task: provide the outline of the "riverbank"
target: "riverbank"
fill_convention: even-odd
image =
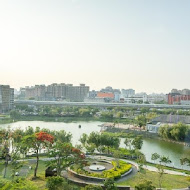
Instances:
[[[106,122],[106,123],[102,125],[102,131],[113,133],[131,133],[135,135],[141,135],[145,138],[152,138],[178,144],[181,144],[185,146],[190,146],[190,143],[183,142],[174,140],[161,138],[157,133],[151,133],[147,131],[143,130],[139,130],[139,128],[131,124],[131,120],[129,119],[121,119],[110,118],[90,117],[69,117],[41,116],[22,116],[19,118],[14,120],[9,117],[0,118],[0,124],[9,124],[21,121],[36,121],[55,122],[62,122],[67,123],[83,121],[89,122],[92,121]],[[105,127],[106,125],[106,129]]]
[[[92,121],[109,122],[113,122],[113,123],[117,121],[118,124],[118,122],[127,124],[131,122],[131,121],[132,120],[124,118],[126,119],[121,118],[121,119],[112,118],[108,118],[92,117],[83,117],[79,116],[69,117],[51,116],[20,116],[19,118],[15,119],[8,118],[4,118],[0,119],[0,124],[11,123],[15,122],[16,121],[39,121],[56,122],[66,122],[83,121]]]
[[[123,134],[128,133],[130,133],[136,136],[136,135],[140,135],[144,137],[142,138],[151,138],[164,141],[167,142],[178,144],[179,144],[190,147],[190,143],[179,141],[177,141],[169,139],[161,138],[158,133],[151,133],[147,131],[143,130],[139,130],[127,128],[119,127],[108,127],[103,131],[105,132],[114,133],[112,134],[117,133]]]

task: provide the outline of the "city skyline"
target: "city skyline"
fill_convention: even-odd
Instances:
[[[125,87],[127,88],[116,88],[118,87],[114,88],[113,86],[103,86],[97,89],[92,89],[91,86],[85,83],[79,83],[73,84],[68,82],[68,83],[62,81],[62,82],[59,83],[55,82],[44,84],[34,84],[21,86],[17,88],[15,88],[9,84],[0,84],[3,85],[8,85],[13,88],[17,91],[19,91],[24,88],[32,88],[36,86],[44,86],[48,87],[47,86],[56,84],[57,85],[63,84],[67,86],[67,85],[71,85],[75,87],[79,86],[84,84],[85,85],[89,87],[90,91],[96,91],[98,92],[106,88],[112,87],[111,88],[113,89],[122,91],[123,90],[135,90],[136,93],[137,94],[145,93],[150,94],[167,94],[173,91],[174,90],[176,91],[189,90],[189,88],[182,88],[184,89],[180,88],[181,89],[173,88],[171,89],[167,92],[166,93],[162,92],[149,92],[151,93],[144,91],[136,91],[137,90],[132,87],[130,88]]]
[[[189,61],[190,27],[188,20],[190,16],[189,8],[190,2],[186,0],[179,1],[175,0],[158,0],[152,1],[148,0],[144,1],[139,0],[129,1],[102,1],[98,0],[94,1],[81,0],[63,1],[52,1],[48,0],[36,1],[8,1],[0,1],[0,50],[1,54],[0,59],[1,66],[0,71],[0,76],[1,84],[8,84],[12,87],[16,88],[38,84],[47,84],[64,82],[74,84],[85,83],[92,89],[97,90],[107,86],[121,89],[134,88],[137,92],[158,93],[167,93],[174,88],[180,89],[189,88],[189,80],[188,76],[190,67]]]

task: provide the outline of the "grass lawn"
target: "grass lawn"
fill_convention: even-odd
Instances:
[[[32,179],[34,174],[35,163],[31,164],[28,165],[32,166],[32,170],[30,170],[28,174],[27,179],[31,180],[41,189],[45,189],[46,184],[45,173],[46,167],[47,169],[45,162],[43,161],[39,161],[39,164],[37,174],[38,178],[34,180]]]
[[[29,168],[29,166],[32,166],[32,169],[28,171],[26,176],[22,176],[25,177],[29,180],[31,180],[34,184],[38,186],[38,188],[43,190],[43,188],[44,190],[46,185],[45,172],[46,167],[47,169],[45,162],[43,161],[39,161],[39,164],[37,174],[38,178],[34,180],[35,179],[32,179],[34,174],[35,162],[31,163],[29,163],[28,161],[24,163],[24,167]],[[11,167],[9,166],[8,165],[6,177],[7,180],[11,180]],[[0,178],[3,178],[4,164],[2,163],[4,162],[0,163]],[[18,177],[23,177],[21,176],[20,176]],[[16,176],[15,179],[17,178]]]
[[[173,168],[174,167],[163,166],[164,169],[175,171],[185,173],[189,175],[190,175],[190,171],[181,169]],[[148,162],[145,164],[151,166],[155,167],[156,165],[152,163]]]
[[[11,180],[11,168],[9,167],[7,167],[6,178],[7,180]],[[4,164],[2,161],[0,164],[0,177],[3,177],[4,173]]]
[[[158,182],[158,173],[154,172],[151,172],[147,170],[144,171],[146,172],[136,174],[135,176],[123,182],[117,183],[120,185],[128,185],[132,187],[136,187],[134,186],[146,180],[152,181],[154,186],[159,187]],[[174,175],[164,174],[163,178],[162,187],[169,189],[177,188],[181,188],[188,187],[190,185],[190,181],[188,181],[189,177],[180,176]]]

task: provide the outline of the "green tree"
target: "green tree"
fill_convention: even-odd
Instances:
[[[106,147],[108,151],[108,155],[110,152],[110,148],[115,148],[115,149],[119,148],[120,143],[120,139],[117,137],[111,136],[108,134],[104,133],[100,135],[101,142],[100,144],[104,146],[106,146]]]
[[[123,116],[123,112],[120,111],[116,113],[116,118],[117,118],[121,119]]]
[[[61,131],[52,131],[48,132],[51,133],[54,137],[54,142],[58,142],[58,141],[62,143],[70,143],[71,142],[72,134],[70,133],[65,132],[64,130],[59,130]]]
[[[139,172],[146,174],[144,173],[146,172],[143,167],[146,163],[146,159],[145,155],[141,153],[141,155],[140,153],[139,156],[137,152],[138,157],[137,160],[137,162],[139,166]]]
[[[79,112],[80,116],[84,117],[88,117],[91,116],[91,111],[90,110],[85,108],[81,108],[80,110],[79,108]]]
[[[10,112],[10,117],[15,120],[18,119],[20,119],[21,115],[18,111],[14,110],[13,110],[11,111]]]
[[[82,136],[81,136],[79,141],[82,143],[83,147],[85,147],[87,142],[88,136],[87,134],[83,133]]]
[[[87,143],[90,144],[92,143],[96,145],[97,149],[101,144],[101,137],[97,132],[94,132],[90,133],[90,135],[88,137]]]
[[[11,142],[10,144],[11,134],[11,130],[9,129],[7,130],[4,129],[0,130],[0,141],[3,148],[2,151],[2,158],[5,160],[4,167],[5,165],[4,170],[3,178],[7,177],[6,176],[7,169],[8,165],[8,162],[10,158],[10,157],[9,151],[10,147]]]
[[[96,145],[92,143],[85,146],[85,147],[88,153],[93,154],[96,148]]]
[[[131,150],[133,139],[131,138],[126,138],[124,142],[124,144],[125,144],[127,148],[128,146],[130,151]]]
[[[161,163],[164,163],[166,167],[166,164],[168,164],[172,162],[169,158],[170,157],[162,156],[160,158]]]
[[[187,166],[190,166],[190,158],[185,157],[181,159],[180,158],[181,165],[187,164]]]
[[[155,161],[153,162],[156,163],[154,162],[160,158],[160,155],[156,153],[153,153],[151,156],[151,160]]]
[[[51,160],[49,160],[47,165],[53,167],[55,167],[57,170],[57,175],[60,176],[61,176],[61,171],[65,170],[68,167],[72,164],[74,163],[81,164],[83,159],[85,158],[84,154],[78,149],[72,147],[71,143],[62,143],[58,141],[52,146],[50,152],[49,151],[49,156],[55,158]]]
[[[102,112],[101,115],[102,118],[109,119],[113,119],[113,113],[109,112]]]
[[[140,128],[146,125],[147,121],[147,119],[145,115],[140,115],[135,118],[136,123]]]
[[[114,157],[117,164],[118,169],[120,166],[119,159],[121,156],[121,154],[119,150],[115,150],[113,154],[113,158]]]
[[[28,149],[32,148],[32,150],[33,148],[36,154],[36,166],[34,170],[34,178],[38,177],[37,176],[37,173],[39,161],[39,150],[43,147],[49,147],[53,142],[54,137],[49,134],[44,132],[40,132],[38,133],[37,133],[23,137],[22,142],[24,144],[26,144]]]
[[[159,154],[155,153],[153,155],[152,153],[152,158],[154,158],[154,160],[160,159],[159,160],[159,162],[156,166],[158,170],[158,177],[159,187],[161,190],[162,186],[162,183],[164,175],[164,165],[168,164],[166,163],[171,163],[171,159],[170,161],[169,157],[161,156]]]
[[[116,185],[115,184],[114,179],[110,178],[109,178],[105,180],[104,185],[105,190],[117,190],[118,189]]]
[[[136,149],[140,150],[142,148],[143,142],[142,136],[138,136],[134,138],[132,142],[133,147]]]
[[[11,176],[14,181],[15,173],[19,171],[19,170],[23,165],[24,164],[20,161],[18,161],[20,158],[20,151],[19,153],[20,148],[19,147],[15,147],[15,151],[11,154],[11,163],[10,161],[11,169]]]

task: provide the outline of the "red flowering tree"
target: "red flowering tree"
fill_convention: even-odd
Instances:
[[[32,135],[25,136],[23,139],[23,143],[25,143],[27,145],[28,149],[32,148],[32,150],[33,148],[36,154],[36,166],[34,170],[34,178],[38,177],[37,176],[37,173],[39,161],[39,151],[41,148],[42,147],[46,147],[46,148],[51,146],[53,144],[54,138],[53,136],[45,132],[41,131],[41,132],[36,133]]]
[[[37,141],[42,142],[40,143],[44,142],[43,143],[45,142],[50,143],[52,144],[54,140],[54,137],[51,135],[45,132],[41,131],[42,132],[39,132],[35,134],[37,139]]]
[[[70,143],[63,143],[59,141],[53,145],[53,146],[50,152],[50,157],[54,157],[56,159],[51,160],[48,165],[57,169],[57,175],[60,176],[61,176],[61,171],[65,170],[68,167],[72,164],[75,163],[79,163],[81,164],[85,158],[85,156],[79,149],[72,147],[72,144]]]

